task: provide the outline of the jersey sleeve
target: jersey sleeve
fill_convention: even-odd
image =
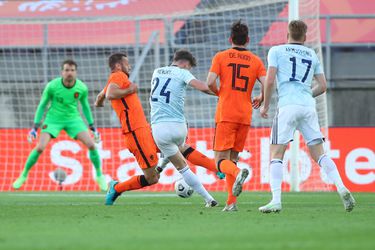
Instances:
[[[115,72],[117,73],[112,73],[110,77],[107,85],[111,84],[115,84],[121,88],[128,88],[130,84],[130,82],[128,78],[125,73],[119,72]]]
[[[92,125],[94,122],[92,114],[88,100],[88,89],[86,86],[85,88],[82,95],[81,94],[80,102],[82,106],[82,110],[85,117],[89,125]]]
[[[182,80],[187,84],[189,84],[192,80],[196,79],[195,76],[192,75],[190,71],[186,70],[182,70]]]
[[[268,63],[268,67],[276,67],[276,68],[278,67],[277,56],[277,52],[276,47],[273,47],[269,50],[267,58]]]
[[[213,57],[211,67],[209,71],[218,74],[216,75],[220,75],[220,59],[219,54],[217,54]]]
[[[319,59],[317,55],[315,53],[316,63],[314,71],[314,75],[323,74],[324,74],[324,72],[321,64]]]
[[[48,83],[44,90],[40,101],[35,114],[34,121],[35,124],[40,124],[41,121],[43,117],[45,110],[46,107],[51,99],[51,83]]]

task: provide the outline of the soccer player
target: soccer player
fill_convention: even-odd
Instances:
[[[197,150],[190,146],[186,144],[180,148],[183,155],[186,159],[195,165],[201,166],[212,171],[217,172],[215,165],[212,159],[208,158]],[[133,185],[134,181],[141,180],[138,176],[122,183],[112,182],[111,181],[110,186],[109,194],[106,201],[107,205],[112,205],[113,203],[122,192],[128,191],[133,189],[137,189],[137,185]],[[108,83],[105,88],[97,95],[95,102],[95,107],[103,107],[105,99],[107,89],[109,85]],[[121,54],[116,55],[114,54],[110,60],[110,67],[112,68],[116,60],[120,61],[119,57],[123,56],[126,57],[126,54]],[[134,149],[135,153],[132,154],[138,155],[137,160],[141,167],[143,166],[147,166],[139,155],[138,149]],[[131,94],[134,90],[134,94],[137,90],[136,85],[129,82],[129,89],[125,93]],[[123,72],[125,72],[126,78],[127,78],[130,72],[130,64],[126,60]],[[151,151],[155,150],[154,149],[154,138],[145,138],[145,143],[149,140]],[[140,117],[145,120],[146,119],[143,115],[143,110],[140,110],[140,106],[136,105],[137,110],[132,113],[136,114],[138,111]],[[163,160],[164,163],[158,171],[159,174],[166,165],[168,161]],[[218,177],[222,180],[225,176],[223,174],[217,173]],[[145,170],[148,172],[144,175],[151,175],[149,178],[151,179],[156,177],[150,174],[148,170]],[[143,124],[143,126],[150,126],[147,124]],[[129,139],[128,135],[125,140]],[[116,72],[115,68],[112,72]],[[114,103],[112,99],[112,107]],[[122,83],[122,80],[117,81]],[[123,125],[127,122],[122,122]],[[141,182],[139,185],[142,186]],[[155,161],[157,162],[157,157]],[[140,158],[140,163],[138,160]],[[153,182],[156,180],[152,180]],[[121,111],[121,105],[120,108]]]
[[[315,108],[315,101],[314,97],[321,95],[326,91],[326,80],[319,60],[315,52],[311,49],[304,46],[306,39],[307,25],[302,21],[296,20],[290,22],[288,26],[288,43],[284,45],[275,46],[270,49],[268,55],[268,68],[264,90],[265,91],[264,104],[261,108],[260,112],[262,117],[267,118],[272,92],[274,86],[275,78],[277,78],[278,107],[278,111],[274,119],[271,135],[271,142],[270,149],[271,153],[270,174],[270,184],[272,195],[272,201],[266,205],[259,208],[260,212],[267,213],[281,211],[281,188],[283,168],[283,159],[288,143],[293,140],[293,136],[296,129],[301,132],[306,142],[312,157],[320,166],[330,179],[335,183],[338,192],[343,202],[346,211],[350,212],[355,207],[355,201],[351,194],[344,185],[338,172],[335,164],[329,156],[324,153],[323,142],[324,139],[319,127],[318,118]],[[313,76],[317,80],[317,84],[312,84]]]
[[[232,46],[231,48],[218,53],[213,57],[211,68],[207,78],[207,84],[212,91],[217,94],[219,98],[217,106],[215,119],[216,125],[214,141],[215,160],[219,171],[225,173],[228,192],[228,198],[223,211],[237,211],[236,198],[242,191],[242,186],[249,173],[247,169],[239,169],[236,165],[239,153],[243,151],[244,146],[251,122],[252,107],[258,109],[263,99],[263,92],[252,100],[251,95],[256,80],[258,80],[263,84],[266,73],[265,68],[260,58],[255,55],[246,48],[249,43],[248,29],[247,25],[238,21],[233,24],[231,28],[231,34],[229,40]],[[220,78],[220,88],[218,89],[216,82],[217,78]]]
[[[151,119],[152,133],[155,141],[158,147],[164,156],[168,158],[180,173],[187,184],[203,197],[206,203],[206,207],[213,207],[219,205],[199,181],[196,175],[192,172],[187,164],[183,155],[180,150],[185,149],[185,141],[187,134],[187,129],[186,120],[184,114],[184,106],[185,92],[188,85],[203,92],[210,93],[209,89],[205,83],[196,79],[189,71],[192,67],[196,66],[196,61],[192,54],[186,50],[178,50],[174,55],[172,65],[156,69],[153,74],[151,83],[152,87],[150,99],[151,111]]]
[[[131,68],[128,59],[127,54],[123,53],[115,53],[110,56],[108,61],[111,73],[108,79],[106,87],[100,93],[97,97],[95,105],[102,106],[104,101],[104,96],[111,101],[112,108],[114,109],[121,123],[123,136],[124,136],[125,145],[135,157],[144,174],[131,177],[129,180],[120,183],[117,181],[111,181],[107,192],[105,204],[112,205],[119,195],[126,191],[140,189],[144,187],[152,185],[158,182],[159,175],[155,169],[158,163],[157,148],[152,136],[150,127],[145,117],[141,103],[137,93],[137,85],[130,82],[128,78]]]
[[[81,141],[89,150],[89,157],[95,168],[96,172],[96,180],[101,190],[104,191],[107,189],[107,184],[101,168],[101,159],[95,145],[94,141],[99,142],[100,140],[100,135],[94,126],[94,122],[88,101],[88,88],[82,81],[76,78],[77,72],[77,63],[72,60],[65,60],[61,66],[62,70],[61,75],[63,76],[54,79],[48,83],[43,92],[42,97],[37,109],[34,120],[34,128],[29,132],[28,137],[29,142],[37,138],[37,131],[39,127],[48,103],[51,103],[42,126],[39,142],[29,155],[23,170],[20,176],[13,184],[13,189],[19,189],[27,179],[28,174],[30,170],[36,163],[39,157],[46,147],[52,138],[56,138],[59,134],[61,130],[65,130],[68,135],[72,138]],[[78,108],[78,102],[81,102],[82,110],[91,130],[94,135],[94,140],[91,137],[84,122],[81,117]]]

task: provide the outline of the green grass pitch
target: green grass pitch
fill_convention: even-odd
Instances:
[[[180,198],[171,193],[144,193],[138,192],[126,193],[111,207],[103,206],[104,194],[64,192],[56,193],[0,193],[0,249],[121,249],[128,250],[132,249],[147,250],[191,249],[198,250],[223,249],[227,250],[240,249],[336,249],[340,250],[349,249],[375,249],[375,193],[353,193],[358,205],[351,214],[344,211],[341,201],[336,193],[283,193],[283,211],[279,214],[262,214],[256,209],[270,200],[270,193],[243,192],[239,198],[239,211],[234,213],[221,212],[226,197],[226,193],[212,193],[221,204],[219,208],[204,208],[201,199],[196,195],[187,199]]]

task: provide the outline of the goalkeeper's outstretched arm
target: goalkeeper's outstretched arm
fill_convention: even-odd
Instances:
[[[40,101],[35,114],[34,119],[34,124],[33,128],[29,131],[27,139],[30,144],[31,142],[37,138],[37,131],[40,125],[42,118],[43,118],[46,107],[48,104],[51,98],[49,85],[48,83],[46,87],[44,90]]]
[[[44,114],[45,113],[45,109],[49,102],[51,98],[50,91],[49,83],[44,90],[40,101],[35,114],[34,119],[34,129],[36,130],[38,129]]]
[[[82,96],[81,95],[80,101],[84,115],[89,125],[89,127],[92,132],[94,136],[94,140],[97,144],[98,143],[101,141],[100,134],[94,125],[94,121],[93,117],[89,103],[88,98],[88,91],[86,88],[86,90]]]
[[[88,98],[88,91],[86,88],[86,90],[83,94],[80,99],[80,101],[82,108],[83,113],[89,125],[89,126],[93,125],[94,121],[93,117],[89,103]]]

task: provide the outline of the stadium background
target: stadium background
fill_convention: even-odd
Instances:
[[[155,66],[169,64],[174,50],[178,48],[188,48],[198,57],[198,67],[192,72],[201,79],[205,79],[212,56],[218,51],[227,47],[228,30],[233,21],[242,18],[250,25],[251,43],[249,48],[265,60],[269,46],[285,42],[286,33],[287,1],[265,1],[259,5],[254,1],[232,1],[233,9],[216,12],[225,1],[200,1],[196,0],[182,1],[160,1],[150,8],[148,1],[143,0],[125,1],[24,1],[0,1],[0,130],[2,134],[0,164],[0,191],[9,191],[13,180],[18,176],[29,152],[35,144],[26,144],[27,129],[32,126],[33,115],[46,82],[59,74],[59,65],[64,58],[74,58],[79,64],[78,76],[89,86],[91,103],[104,85],[108,74],[106,59],[113,51],[124,50],[128,53],[133,65],[141,59],[141,53],[148,49],[135,80],[140,86],[139,90],[145,113],[149,113],[148,99],[150,75]],[[375,191],[375,156],[374,152],[375,116],[369,107],[375,106],[375,74],[373,70],[375,35],[375,3],[369,0],[355,1],[321,0],[320,5],[320,31],[321,45],[325,70],[329,85],[327,99],[328,117],[324,118],[329,127],[329,152],[337,164],[346,185],[354,191]],[[69,173],[63,190],[96,190],[87,153],[80,144],[67,138],[66,134],[52,142],[31,172],[23,190],[58,190],[57,185],[51,173],[58,166],[63,167]],[[139,169],[128,151],[123,149],[120,130],[108,103],[104,109],[93,109],[96,123],[102,134],[103,144],[100,145],[104,172],[109,177],[124,180]],[[241,153],[240,166],[251,168],[251,176],[245,187],[248,190],[268,190],[268,137],[271,120],[262,121],[254,111],[253,126],[247,144],[248,151]],[[214,108],[217,101],[189,90],[186,102],[186,112],[190,127],[189,142],[212,158],[212,134]],[[333,188],[301,149],[301,190],[315,191],[329,190]],[[162,176],[159,184],[146,190],[170,190],[178,174],[170,167]],[[198,167],[197,173],[210,190],[223,190],[224,185],[213,175]],[[289,190],[289,174],[286,166],[283,190]]]

